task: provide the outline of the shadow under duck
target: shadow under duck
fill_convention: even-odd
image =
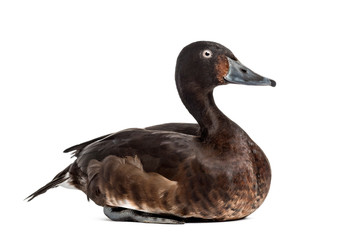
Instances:
[[[180,123],[171,123],[153,126],[144,129],[132,128],[100,137],[68,148],[63,152],[72,152],[76,159],[72,164],[62,171],[50,182],[29,196],[28,201],[56,186],[68,186],[81,190],[98,205],[103,206],[105,215],[114,221],[129,221],[163,223],[182,223],[192,221],[224,221],[244,218],[256,210],[263,202],[269,190],[271,178],[270,165],[264,153],[245,132],[218,109],[213,99],[213,88],[230,83],[236,84],[274,86],[276,82],[255,73],[240,63],[230,50],[215,42],[199,41],[186,46],[179,55],[177,60],[175,76],[178,93],[183,103],[198,124]]]

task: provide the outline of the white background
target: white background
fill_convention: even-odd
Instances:
[[[170,1],[82,1],[0,1],[0,29],[1,179],[1,239],[118,239],[122,238],[141,239],[225,239],[304,239],[317,237],[333,239],[346,239],[346,143],[347,37],[346,33],[347,13],[343,1]],[[174,82],[175,58],[184,46],[196,40],[209,40],[218,42],[231,49],[241,62],[258,73],[277,81],[277,88],[228,85],[215,90],[215,99],[221,110],[247,131],[268,156],[272,167],[273,177],[270,193],[262,206],[246,220],[222,223],[188,224],[176,226],[132,223],[120,223],[108,221],[99,207],[88,201],[82,192],[58,188],[50,191],[29,203],[22,200],[48,181],[73,160],[61,151],[72,145],[98,136],[130,127],[141,127],[168,122],[195,122],[178,99]]]

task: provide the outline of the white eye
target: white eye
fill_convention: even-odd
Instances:
[[[205,58],[211,58],[212,56],[212,51],[208,49],[207,49],[202,52],[202,56]]]

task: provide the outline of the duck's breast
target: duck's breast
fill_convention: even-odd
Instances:
[[[195,215],[199,213],[203,218],[225,219],[238,219],[247,216],[257,209],[263,202],[268,192],[271,179],[271,170],[267,158],[258,146],[251,139],[247,138],[242,141],[232,145],[229,150],[223,153],[205,146],[195,147],[196,158],[191,161],[187,162],[183,165],[177,180],[183,187],[181,199],[190,202],[190,210],[195,212]]]

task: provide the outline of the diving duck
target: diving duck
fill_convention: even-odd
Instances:
[[[76,160],[53,178],[53,180],[29,196],[28,201],[54,187],[61,186],[73,187],[82,191],[98,205],[102,206],[107,217],[115,221],[129,221],[159,223],[182,223],[192,221],[224,221],[244,218],[253,212],[262,204],[268,193],[271,179],[271,171],[267,157],[247,133],[218,109],[213,98],[214,87],[231,83],[250,85],[275,86],[276,82],[255,73],[242,64],[229,49],[215,42],[199,41],[184,47],[177,59],[175,77],[178,93],[184,105],[196,120],[198,124],[180,123],[170,123],[143,128],[133,128],[106,135],[68,148],[63,152],[72,152]]]

